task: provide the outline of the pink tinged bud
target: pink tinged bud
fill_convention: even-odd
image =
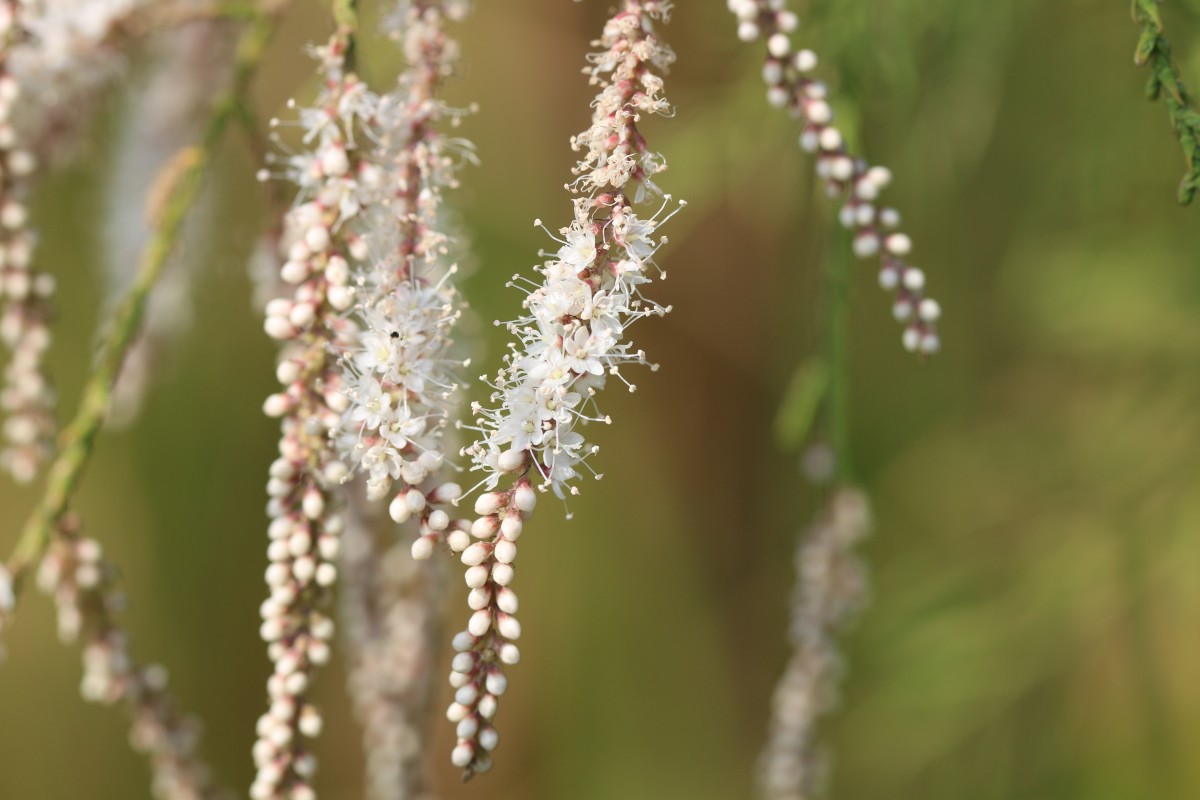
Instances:
[[[478,610],[486,608],[491,603],[492,594],[490,590],[485,586],[472,589],[468,596],[468,606],[474,610]]]
[[[266,416],[272,418],[278,418],[284,416],[291,409],[292,403],[288,396],[279,392],[268,397],[263,406],[263,411]]]
[[[455,702],[469,707],[475,703],[479,695],[479,689],[473,684],[468,684],[458,689],[455,694]]]
[[[313,577],[316,570],[316,566],[315,561],[310,557],[306,556],[296,560],[293,564],[292,570],[295,577],[302,583],[308,583]]]
[[[520,512],[510,511],[501,523],[500,530],[506,539],[515,541],[520,535],[523,529],[523,522]]]
[[[479,728],[479,721],[477,717],[473,716],[469,716],[459,722],[456,728],[456,735],[461,739],[473,739]]]
[[[513,616],[502,612],[497,615],[497,628],[500,634],[505,638],[511,640],[519,639],[521,632],[521,627],[519,621]]]
[[[499,529],[500,525],[498,518],[494,516],[485,516],[477,519],[471,526],[471,535],[479,539],[488,539],[493,537]]]
[[[783,58],[787,56],[791,48],[789,37],[784,33],[780,32],[772,35],[768,40],[768,52],[776,58]]]
[[[507,501],[503,493],[495,492],[490,492],[482,495],[477,499],[474,508],[476,514],[480,517],[492,515],[502,508],[503,508]]]
[[[885,247],[889,253],[899,256],[907,255],[911,251],[912,245],[911,239],[907,235],[900,233],[895,233],[888,236],[885,240]]]
[[[516,593],[512,590],[506,587],[501,587],[497,593],[496,601],[499,608],[504,612],[511,614],[517,613],[519,603]]]
[[[519,649],[515,644],[507,643],[500,648],[499,655],[501,662],[507,665],[514,665],[519,663],[520,657]]]
[[[307,230],[304,237],[304,242],[311,251],[316,252],[324,252],[329,246],[331,240],[329,230],[323,226],[314,226]]]
[[[448,678],[448,682],[452,688],[456,688],[456,689],[465,685],[473,679],[468,674],[452,671]]]
[[[471,710],[465,705],[454,702],[448,708],[446,714],[448,720],[452,723],[457,723],[466,717]]]
[[[471,542],[470,536],[467,532],[460,529],[455,529],[448,534],[446,538],[447,543],[453,552],[461,552],[467,548]]]
[[[492,622],[492,615],[489,609],[485,608],[476,611],[469,620],[468,625],[468,631],[473,635],[477,637],[482,636],[487,633],[491,626]]]
[[[497,563],[492,566],[491,575],[492,580],[497,584],[501,586],[507,586],[512,580],[514,573],[512,565],[501,563]]]
[[[925,285],[925,277],[922,270],[915,268],[910,268],[903,273],[903,283],[906,289],[916,292],[921,291]]]
[[[327,642],[318,640],[314,640],[309,645],[307,651],[310,662],[315,665],[324,665],[329,663],[331,656],[331,649]]]
[[[325,498],[319,490],[311,487],[305,491],[302,503],[302,509],[306,517],[314,520],[320,518],[324,512],[325,508]]]
[[[496,543],[494,551],[496,560],[503,564],[509,564],[515,559],[517,552],[516,544],[506,539],[502,539]]]
[[[497,670],[489,672],[485,680],[485,685],[488,693],[497,696],[503,695],[507,688],[507,680],[504,674]]]
[[[411,553],[414,560],[420,561],[429,559],[432,555],[434,551],[435,537],[422,536],[413,541],[411,548]]]
[[[353,305],[355,294],[353,287],[342,285],[334,285],[329,288],[327,292],[327,299],[330,305],[336,310],[343,311],[349,308]]]
[[[470,742],[460,742],[453,750],[451,754],[451,761],[454,766],[461,768],[465,768],[469,766],[474,756],[474,748]]]
[[[463,553],[461,559],[464,565],[472,567],[482,564],[490,556],[491,549],[488,545],[482,542],[478,542],[468,547]]]
[[[506,472],[512,472],[522,469],[526,462],[526,451],[522,450],[511,450],[511,449],[500,454],[497,461],[497,465],[500,470]]]
[[[295,328],[286,318],[278,316],[268,316],[265,320],[264,325],[264,329],[268,336],[274,339],[281,340],[292,338],[298,333]]]
[[[305,261],[297,260],[288,260],[280,267],[280,276],[287,284],[297,285],[306,280],[309,275],[309,269],[308,265]]]
[[[419,489],[413,488],[404,494],[406,504],[411,512],[415,513],[423,510],[426,505],[426,497]]]
[[[408,504],[406,496],[403,493],[396,496],[389,505],[389,515],[396,523],[401,524],[405,523],[410,518],[412,511]]]
[[[882,289],[890,291],[893,290],[899,285],[900,279],[899,271],[894,267],[888,266],[881,269],[879,276],[879,282]]]
[[[452,503],[462,496],[462,489],[457,483],[445,483],[438,487],[429,494],[428,498],[430,502],[437,504],[447,504]]]
[[[332,586],[336,582],[337,576],[337,569],[334,564],[326,562],[319,565],[314,576],[317,584],[324,587]]]
[[[466,584],[472,588],[477,588],[484,585],[487,581],[489,576],[489,569],[485,566],[481,565],[471,567],[467,569],[464,576]]]
[[[919,305],[918,314],[922,321],[931,323],[937,321],[940,317],[940,306],[936,300],[930,299],[923,299]]]
[[[485,750],[490,751],[495,749],[498,745],[499,735],[495,728],[488,726],[480,730],[478,739],[480,746]]]
[[[328,176],[337,177],[345,175],[349,169],[349,160],[345,148],[341,146],[332,145],[325,148],[321,154],[320,158],[322,171]]]
[[[320,714],[311,706],[306,706],[301,713],[298,726],[301,733],[310,738],[318,736],[322,728],[322,719]]]
[[[528,482],[523,482],[517,486],[514,495],[514,505],[521,511],[527,514],[533,511],[537,502],[536,492]]]

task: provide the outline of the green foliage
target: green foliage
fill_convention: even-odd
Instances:
[[[1200,118],[1185,87],[1178,67],[1172,59],[1170,45],[1166,38],[1157,0],[1132,0],[1132,16],[1142,29],[1135,50],[1134,61],[1139,65],[1148,65],[1151,72],[1146,89],[1147,97],[1153,101],[1162,99],[1186,160],[1188,170],[1181,182],[1178,193],[1179,202],[1185,205],[1191,202],[1200,186]]]

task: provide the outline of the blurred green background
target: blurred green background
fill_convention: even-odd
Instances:
[[[902,210],[931,291],[944,305],[943,354],[923,364],[907,356],[869,263],[856,264],[851,295],[853,461],[874,505],[876,531],[866,546],[874,600],[847,642],[849,668],[841,711],[828,730],[836,755],[832,794],[840,800],[1159,800],[1200,796],[1200,209],[1174,203],[1183,161],[1161,109],[1145,101],[1127,3],[958,0],[816,0],[802,5],[800,40],[820,53],[850,136],[896,175],[886,199]],[[692,205],[672,222],[661,259],[672,277],[655,292],[675,313],[637,326],[638,341],[664,369],[605,400],[615,425],[596,432],[604,482],[585,485],[572,522],[546,502],[524,538],[517,580],[526,637],[498,718],[503,738],[494,773],[463,787],[447,762],[452,733],[439,716],[430,726],[442,798],[620,800],[749,798],[771,690],[787,655],[784,637],[794,537],[816,510],[792,454],[773,442],[772,418],[795,366],[819,345],[821,285],[834,208],[813,184],[811,160],[796,147],[795,123],[763,103],[759,48],[740,45],[724,2],[682,0],[665,35],[680,55],[666,88],[679,113],[644,130],[672,164],[662,184]],[[206,750],[228,784],[243,792],[253,776],[249,753],[268,666],[257,632],[265,557],[264,478],[278,430],[258,409],[273,386],[273,351],[250,299],[245,263],[267,211],[244,140],[232,135],[210,186],[214,209],[181,257],[198,266],[193,329],[169,354],[136,427],[104,435],[76,508],[124,571],[135,652],[168,665],[181,702],[206,720]],[[483,321],[509,316],[519,295],[501,287],[548,243],[531,221],[567,222],[568,136],[587,125],[590,92],[578,68],[610,4],[511,0],[481,3],[461,32],[466,61],[452,98],[482,107],[463,127],[482,159],[456,195],[477,261],[465,290]],[[124,717],[78,700],[79,655],[55,642],[50,602],[32,592],[22,604],[0,672],[0,797],[20,800],[148,797],[145,765],[127,748]],[[104,291],[98,267],[121,115],[110,108],[78,160],[51,174],[35,201],[42,264],[61,277],[61,319],[53,364],[69,409],[89,367]],[[304,43],[325,37],[324,8],[304,0],[288,16],[255,89],[263,116],[279,113],[288,95],[311,96]],[[361,798],[361,753],[338,665],[317,681],[328,722],[318,745],[322,798]],[[1166,4],[1167,29],[1190,83],[1200,87],[1200,1]],[[33,496],[0,484],[0,543],[12,545]],[[366,74],[386,86],[396,62],[389,43],[364,42]],[[456,580],[449,606],[452,626],[466,619],[465,590]],[[502,344],[486,325],[490,370]]]

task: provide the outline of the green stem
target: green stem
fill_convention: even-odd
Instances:
[[[1200,187],[1200,117],[1185,86],[1179,69],[1171,57],[1171,48],[1165,36],[1157,0],[1132,0],[1132,16],[1142,29],[1135,52],[1135,62],[1140,65],[1148,65],[1152,73],[1147,86],[1147,96],[1153,101],[1161,97],[1187,163],[1187,171],[1180,184],[1178,198],[1181,204],[1189,204]]]
[[[826,341],[829,379],[826,403],[826,418],[835,465],[834,482],[838,487],[853,484],[850,433],[848,333],[849,301],[850,236],[841,225],[836,225],[831,244],[826,273]]]
[[[333,0],[333,17],[338,29],[338,33],[343,37],[345,50],[344,55],[345,70],[353,73],[356,69],[356,59],[357,53],[356,36],[358,27],[357,0]]]
[[[262,14],[251,23],[240,40],[232,86],[215,100],[212,115],[199,143],[181,151],[166,169],[177,169],[170,191],[158,212],[156,229],[143,251],[137,275],[117,310],[102,345],[100,358],[84,389],[77,414],[62,434],[60,452],[48,472],[45,493],[30,517],[6,566],[12,581],[14,595],[18,594],[29,571],[41,561],[80,483],[94,449],[95,440],[109,412],[114,388],[126,355],[138,335],[148,299],[177,243],[184,222],[199,192],[206,167],[214,155],[230,122],[235,119],[247,88],[274,29],[274,15]]]

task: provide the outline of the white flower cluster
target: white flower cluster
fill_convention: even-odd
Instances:
[[[941,346],[936,326],[941,312],[938,302],[924,296],[925,276],[922,270],[905,263],[912,246],[911,238],[896,230],[901,218],[895,209],[877,206],[878,195],[891,181],[891,172],[883,167],[873,166],[849,153],[844,138],[834,125],[825,83],[808,76],[818,63],[812,50],[795,50],[789,36],[800,24],[797,15],[786,9],[786,0],[727,0],[727,5],[739,20],[738,36],[746,42],[766,38],[768,52],[763,73],[771,105],[787,109],[804,122],[799,144],[806,152],[817,153],[817,173],[832,197],[846,197],[840,213],[841,224],[854,231],[853,250],[859,258],[881,257],[880,284],[886,290],[894,292],[893,314],[905,327],[902,340],[906,350],[923,354],[934,354]]]
[[[795,559],[797,581],[792,600],[789,640],[794,651],[773,696],[768,741],[759,764],[759,778],[765,800],[808,800],[822,795],[827,769],[818,733],[820,720],[837,702],[837,682],[843,670],[835,635],[849,623],[866,598],[866,575],[855,548],[870,530],[870,510],[865,496],[856,489],[839,489],[830,499],[827,509],[800,540]]]
[[[115,569],[105,559],[97,541],[67,533],[58,537],[39,566],[38,586],[55,600],[59,635],[65,644],[83,640],[84,675],[80,687],[84,700],[107,705],[124,703],[133,719],[130,741],[135,750],[148,756],[153,768],[152,791],[157,800],[212,800],[228,796],[215,786],[198,752],[199,730],[194,720],[181,715],[167,689],[167,670],[158,664],[143,665],[133,661],[127,635],[117,626],[114,617],[126,604],[115,585]]]
[[[609,420],[596,409],[595,398],[609,376],[619,377],[622,364],[647,364],[643,352],[634,350],[626,331],[634,319],[668,312],[640,292],[658,270],[653,258],[663,240],[655,237],[670,196],[652,216],[642,216],[633,205],[658,192],[652,178],[666,167],[662,157],[648,150],[637,126],[641,116],[668,112],[660,74],[673,60],[673,54],[655,35],[652,22],[666,18],[671,4],[652,0],[626,0],[607,25],[589,60],[591,83],[600,87],[590,127],[571,141],[583,155],[575,170],[574,221],[561,230],[556,255],[540,267],[542,282],[526,281],[525,315],[507,325],[518,341],[493,383],[492,407],[473,405],[481,438],[466,449],[489,491],[478,498],[469,536],[457,530],[447,540],[462,557],[472,613],[466,630],[455,636],[451,681],[456,695],[446,714],[457,727],[458,740],[451,757],[467,778],[490,768],[499,737],[493,724],[499,697],[508,686],[504,668],[519,661],[517,598],[511,587],[516,542],[537,500],[532,477],[543,490],[578,492],[574,482],[596,449],[579,430],[583,422]],[[509,481],[508,488],[498,489],[501,479]]]
[[[30,105],[28,91],[10,70],[12,51],[28,37],[25,26],[30,8],[18,0],[0,1],[0,304],[0,340],[10,355],[4,370],[0,398],[6,447],[0,454],[0,466],[21,483],[31,482],[49,455],[55,430],[55,393],[44,371],[43,360],[50,343],[50,297],[55,289],[52,276],[36,271],[31,263],[35,243],[24,201],[30,178],[37,165],[35,156],[14,120],[18,109]]]
[[[452,357],[453,329],[461,315],[461,302],[452,283],[458,266],[447,264],[451,244],[442,210],[442,189],[456,187],[456,165],[473,157],[469,143],[444,137],[437,126],[447,119],[456,123],[459,116],[435,95],[443,78],[453,73],[458,56],[458,45],[444,34],[444,20],[462,18],[465,3],[417,3],[400,2],[391,20],[395,37],[400,38],[408,64],[394,91],[378,98],[369,138],[375,145],[364,157],[374,169],[381,196],[364,210],[360,229],[370,255],[354,269],[356,334],[344,361],[343,379],[349,406],[343,416],[337,448],[352,469],[365,475],[368,498],[382,499],[399,483],[389,510],[398,524],[416,517],[426,529],[433,509],[428,497],[445,460],[442,440],[459,388],[453,371],[466,365]],[[442,490],[448,500],[458,497]]]

